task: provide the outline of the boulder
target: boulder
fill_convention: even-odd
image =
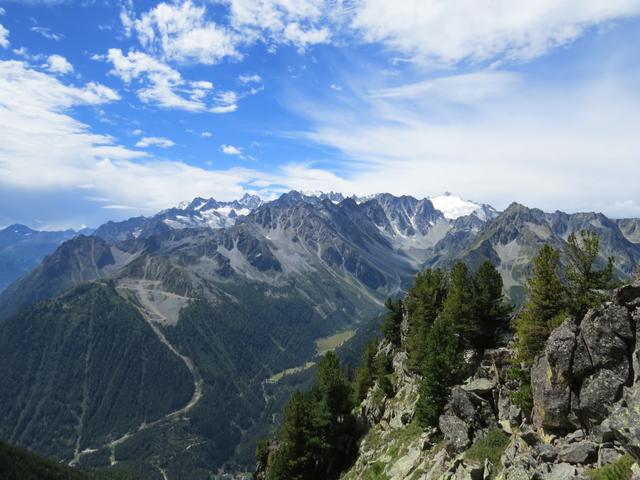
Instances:
[[[467,421],[471,421],[475,419],[476,411],[476,407],[472,398],[471,394],[459,386],[454,386],[451,391],[451,396],[450,400],[445,408],[446,412]],[[475,402],[476,404],[478,400],[476,397]]]
[[[388,477],[392,480],[396,480],[405,479],[416,467],[420,462],[421,451],[419,447],[415,446],[407,451],[407,453],[393,463],[388,470]]]
[[[592,463],[596,460],[596,456],[598,447],[594,442],[584,440],[584,441],[566,444],[560,447],[558,457],[561,462],[565,462],[571,464],[585,464]]]
[[[609,415],[609,408],[614,400],[620,397],[621,392],[626,380],[611,370],[603,369],[585,379],[580,390],[579,403],[576,407],[579,417],[586,423],[590,425],[601,423]]]
[[[542,443],[544,444],[539,444],[535,446],[534,450],[537,457],[540,461],[550,463],[554,462],[558,456],[558,450],[552,445],[546,444]]]
[[[560,463],[558,464],[552,465],[549,472],[545,477],[548,480],[564,480],[570,478],[575,477],[577,473],[575,467],[567,463]]]
[[[615,435],[611,427],[609,418],[606,418],[601,424],[594,427],[591,432],[594,440],[601,443],[614,441]]]
[[[627,452],[635,458],[636,462],[640,462],[640,384],[635,384],[632,388],[625,388],[622,400],[616,405],[609,419],[611,428],[616,438]]]
[[[571,320],[567,320],[554,330],[547,341],[543,354],[536,358],[531,370],[531,379],[534,403],[532,420],[535,427],[556,430],[568,430],[573,428],[569,420],[571,407],[571,371],[576,341],[577,325]]]
[[[575,431],[566,435],[564,439],[567,443],[570,443],[584,440],[585,439],[585,435],[583,429],[579,429]]]
[[[634,374],[633,379],[633,383],[637,383],[640,382],[640,342],[636,341],[635,349],[632,355],[632,367]],[[635,324],[636,328],[636,339],[640,338],[640,307],[636,307],[631,314],[633,324]]]
[[[577,345],[572,373],[576,379],[582,379],[593,372],[605,368],[614,372],[619,376],[626,379],[629,373],[628,352],[626,340],[633,340],[634,336],[629,319],[629,313],[625,307],[611,305],[601,310],[593,309],[586,314],[580,325],[580,340]]]
[[[636,283],[630,285],[626,285],[616,289],[613,296],[614,301],[617,305],[626,306],[630,305],[635,306],[640,305],[640,283],[636,282]]]
[[[601,447],[598,452],[598,465],[599,467],[613,463],[617,461],[622,455],[619,451],[614,448],[608,447]]]
[[[437,480],[442,478],[447,471],[447,466],[448,456],[447,451],[443,449],[438,452],[433,459],[429,470],[423,478],[425,480]]]
[[[465,391],[474,393],[481,396],[490,392],[496,388],[497,384],[496,380],[488,378],[474,378],[466,384],[462,385],[462,387]]]
[[[469,427],[467,423],[459,417],[451,415],[441,415],[439,418],[439,427],[444,437],[445,444],[448,450],[455,452],[461,452],[470,445],[471,441],[469,434]]]

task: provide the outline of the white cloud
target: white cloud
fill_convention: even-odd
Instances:
[[[206,19],[206,8],[202,6],[197,6],[188,0],[181,3],[161,3],[138,18],[124,23],[135,30],[141,43],[146,50],[154,52],[164,59],[180,62],[186,62],[191,61],[204,64],[215,64],[227,57],[236,58],[240,56],[236,48],[234,34],[224,27]]]
[[[301,50],[305,50],[310,45],[326,43],[330,40],[330,32],[328,27],[304,29],[298,22],[291,22],[284,28],[283,36],[287,41],[296,46]]]
[[[291,45],[302,51],[312,45],[331,43],[355,34],[360,41],[381,44],[400,55],[416,61],[448,65],[464,61],[480,62],[490,60],[528,60],[544,54],[551,49],[574,41],[590,28],[610,21],[640,14],[640,3],[636,0],[612,0],[604,3],[599,0],[540,0],[532,3],[526,0],[462,0],[405,0],[398,2],[383,0],[354,0],[349,2],[330,0],[218,0],[214,3],[228,7],[229,25],[225,26],[215,22],[206,5],[197,5],[190,0],[177,0],[173,3],[163,2],[136,18],[132,9],[123,11],[122,20],[125,31],[130,34],[135,31],[142,46],[149,52],[166,61],[214,64],[228,58],[242,58],[242,48],[260,41],[274,49],[281,44]]]
[[[0,184],[19,185],[40,187],[67,186],[71,182],[80,182],[82,178],[81,167],[102,158],[131,159],[141,155],[116,145],[111,137],[90,132],[86,126],[67,115],[65,111],[75,106],[103,104],[118,99],[117,94],[106,87],[93,83],[80,87],[67,86],[52,76],[30,69],[24,62],[12,61],[1,61],[0,66],[0,139]]]
[[[335,2],[323,0],[226,0],[230,9],[230,18],[232,26],[243,35],[244,41],[252,41],[261,40],[267,43],[281,43],[290,44],[302,50],[312,44],[325,43],[331,41],[331,33],[327,25],[342,14],[343,9],[342,2]]]
[[[200,135],[204,138],[211,138],[213,136],[211,132],[207,131],[202,131]]]
[[[51,73],[67,74],[73,72],[74,68],[72,64],[64,57],[60,55],[55,54],[48,56],[47,63],[47,68]]]
[[[582,80],[543,87],[526,77],[514,76],[508,72],[481,72],[476,76],[454,76],[370,91],[365,80],[351,88],[355,95],[363,91],[351,104],[333,102],[326,98],[301,101],[299,97],[291,106],[309,119],[314,127],[302,137],[337,150],[342,160],[332,168],[341,172],[342,180],[326,177],[322,190],[348,185],[345,191],[361,194],[383,191],[423,196],[449,190],[470,198],[493,203],[501,209],[513,200],[548,210],[561,209],[571,211],[600,210],[612,216],[631,215],[629,200],[640,203],[637,191],[637,170],[640,139],[633,127],[640,122],[640,95],[635,88],[635,74],[622,69],[586,77]]]
[[[0,16],[2,16],[6,14],[6,12],[4,8],[2,7],[0,7]]]
[[[163,108],[178,109],[195,112],[211,111],[215,113],[223,113],[237,109],[235,102],[229,103],[225,94],[221,93],[210,98],[210,92],[213,88],[213,84],[208,81],[186,81],[179,72],[168,65],[143,52],[131,51],[124,55],[121,50],[112,48],[108,50],[107,58],[113,65],[112,73],[128,83],[136,81],[141,85],[137,92],[138,98],[145,103],[156,105]]]
[[[31,31],[35,32],[48,39],[58,41],[62,40],[64,37],[64,35],[55,33],[51,31],[51,29],[43,27],[37,26],[33,26],[35,27],[31,27]]]
[[[239,198],[246,191],[258,192],[268,196],[276,184],[280,188],[315,184],[312,179],[316,173],[301,167],[293,167],[270,173],[243,168],[220,170],[203,169],[181,162],[162,160],[140,151],[129,149],[118,144],[113,137],[93,132],[90,127],[71,116],[71,111],[78,107],[104,104],[117,99],[117,95],[106,87],[93,83],[78,87],[67,85],[55,76],[35,70],[25,62],[11,61],[0,61],[0,190],[19,192],[22,199],[37,198],[41,195],[67,196],[76,195],[81,199],[95,202],[106,210],[122,210],[128,213],[152,213],[188,198],[211,196],[225,200]],[[94,212],[85,220],[97,221]],[[320,174],[319,178],[326,178],[332,174]],[[256,187],[245,188],[254,182]]]
[[[242,84],[259,83],[263,80],[262,79],[259,74],[252,74],[250,75],[240,75],[238,78],[239,80]]]
[[[390,2],[386,0],[356,0],[352,25],[366,42],[381,42],[391,49],[420,61],[454,63],[464,60],[480,61],[498,58],[525,60],[537,57],[558,46],[571,42],[583,34],[586,29],[604,22],[639,14],[640,3],[634,0],[613,0],[605,2],[598,0],[538,0],[534,2],[523,0],[407,0],[400,2]]]
[[[9,44],[9,38],[8,40],[9,34],[9,30],[7,30],[1,23],[0,26],[0,47],[7,48],[8,48]]]
[[[145,148],[150,146],[154,146],[162,148],[169,148],[174,146],[176,144],[172,140],[162,137],[142,137],[136,144],[135,146],[141,148]]]
[[[338,91],[342,91],[343,89],[344,88],[336,84],[331,84],[330,87],[333,90]]]
[[[221,150],[224,154],[229,155],[241,155],[242,152],[241,149],[232,145],[223,144],[222,146],[221,144]]]
[[[135,129],[130,133],[135,136],[141,136],[143,133],[143,131],[139,129]]]
[[[99,203],[111,208],[126,208],[139,213],[154,212],[188,198],[216,195],[220,199],[239,198],[245,191],[244,185],[259,178],[266,179],[269,184],[279,182],[279,178],[249,169],[207,170],[182,163],[152,158],[148,154],[123,147],[112,137],[95,133],[85,124],[72,117],[70,111],[76,107],[105,104],[117,98],[116,94],[103,86],[93,83],[80,87],[66,85],[59,78],[33,69],[26,62],[0,61],[0,188],[20,192],[22,199],[45,192],[81,192],[81,198],[100,198]]]

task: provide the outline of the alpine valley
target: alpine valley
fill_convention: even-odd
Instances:
[[[13,281],[0,294],[0,438],[61,462],[86,467],[124,467],[149,479],[208,479],[228,472],[236,474],[253,468],[256,439],[268,436],[279,423],[281,410],[292,391],[309,385],[319,355],[333,349],[347,363],[355,364],[365,341],[376,334],[385,298],[401,296],[411,285],[416,273],[428,267],[449,267],[461,259],[473,270],[489,259],[500,272],[509,301],[521,305],[532,259],[544,243],[563,249],[571,232],[594,230],[600,238],[601,262],[613,255],[615,278],[629,279],[640,262],[640,219],[611,219],[599,213],[548,213],[514,203],[502,212],[449,194],[422,199],[385,193],[359,198],[336,194],[289,192],[269,202],[249,195],[232,203],[200,198],[151,216],[103,224],[90,235],[75,232],[45,233],[14,225],[0,232],[1,282]]]

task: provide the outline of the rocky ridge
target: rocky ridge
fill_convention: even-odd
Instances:
[[[359,417],[366,432],[360,443],[358,460],[343,476],[344,480],[384,479],[389,480],[504,479],[589,479],[597,468],[617,462],[631,468],[633,479],[640,479],[640,361],[640,345],[637,341],[640,316],[640,281],[617,289],[610,302],[589,311],[580,322],[569,319],[553,331],[542,354],[535,361],[531,376],[534,398],[532,414],[528,415],[511,402],[511,394],[519,386],[507,376],[511,351],[507,348],[488,350],[478,362],[474,374],[461,385],[453,387],[450,400],[439,420],[439,430],[424,431],[413,421],[420,379],[406,369],[406,352],[383,342],[378,348],[393,357],[393,381],[396,395],[387,398],[376,383],[358,409]]]

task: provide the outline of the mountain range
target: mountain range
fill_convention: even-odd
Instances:
[[[564,249],[569,233],[587,228],[600,234],[603,256],[614,255],[617,277],[629,277],[640,260],[640,219],[614,220],[597,213],[547,213],[513,203],[503,212],[447,194],[431,199],[387,194],[359,197],[291,191],[268,203],[250,195],[232,203],[199,198],[153,216],[103,224],[90,236],[78,235],[64,242],[31,271],[0,292],[0,418],[0,438],[55,458],[84,466],[126,466],[145,473],[150,478],[208,478],[220,469],[238,471],[252,463],[255,439],[269,433],[289,392],[307,382],[318,354],[337,347],[343,356],[352,355],[371,331],[385,298],[405,291],[417,271],[429,266],[448,266],[461,258],[473,268],[488,258],[499,267],[510,300],[520,302],[532,257],[544,242]]]
[[[84,229],[79,232],[74,230],[56,231],[38,231],[19,224],[14,224],[0,230],[0,291],[17,279],[31,271],[42,261],[44,257],[51,253],[63,242],[72,238],[80,233],[88,234],[92,230]]]

